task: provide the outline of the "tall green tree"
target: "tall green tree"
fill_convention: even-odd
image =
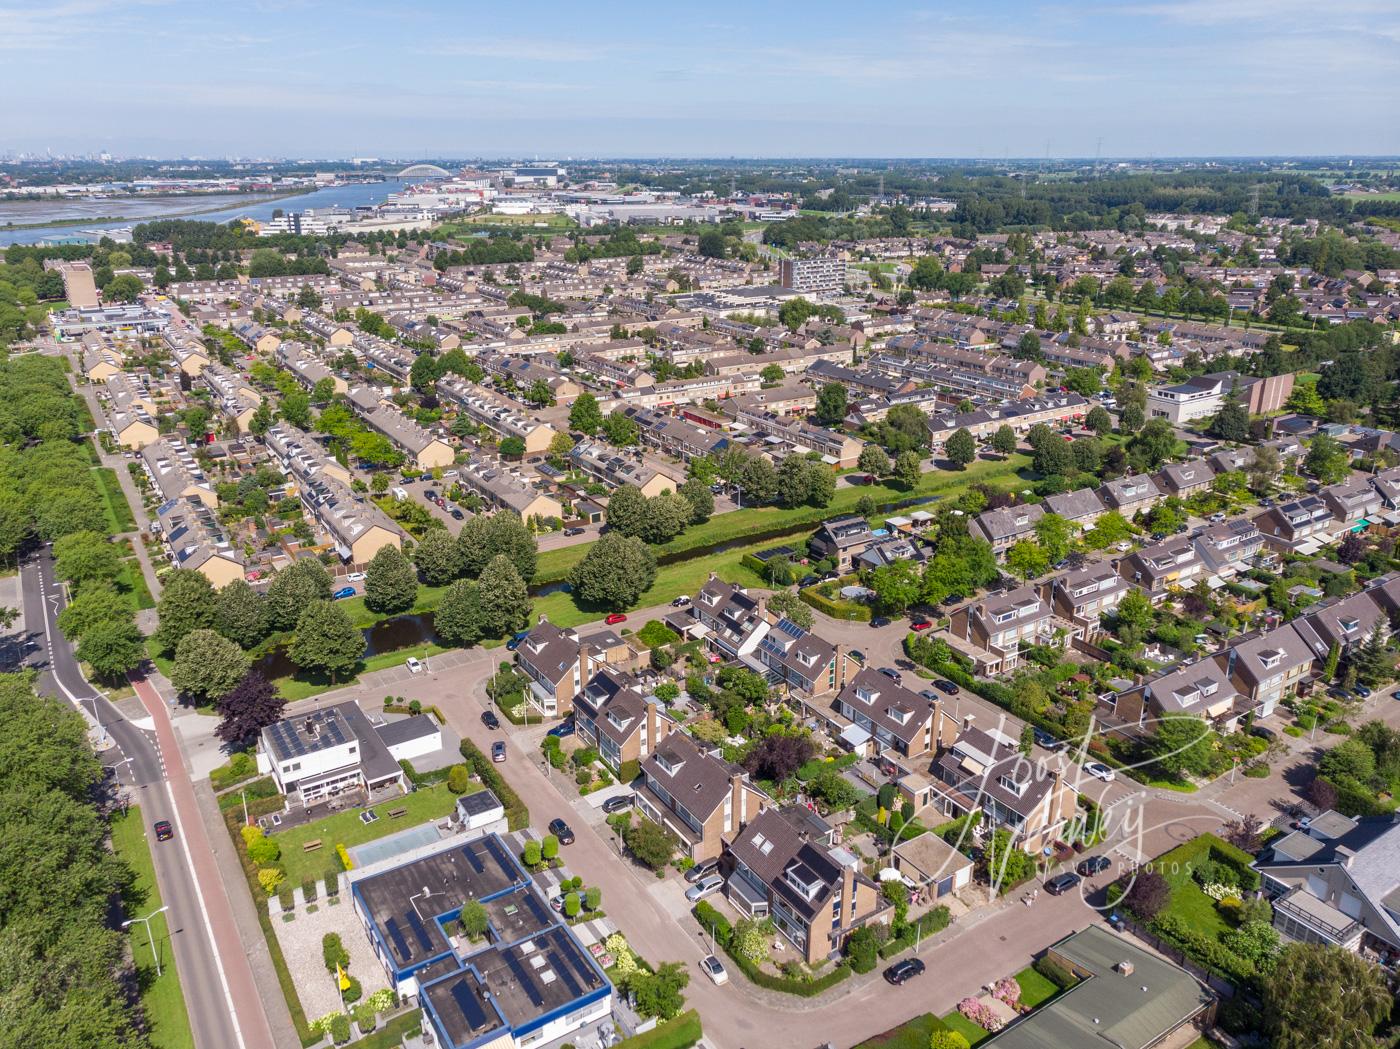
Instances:
[[[1318,944],[1290,943],[1283,949],[1270,974],[1263,980],[1264,1018],[1274,1049],[1352,1049],[1373,1044],[1373,1032],[1391,1013],[1394,1001],[1382,970],[1364,958],[1342,948]]]
[[[195,630],[208,629],[214,625],[216,609],[215,591],[209,579],[197,570],[177,569],[166,576],[161,596],[157,604],[159,626],[155,636],[165,653],[173,653],[183,637]]]
[[[446,529],[430,528],[414,550],[413,559],[425,583],[431,586],[444,586],[461,575],[463,569],[461,551],[458,541]]]
[[[451,644],[466,647],[481,639],[485,632],[479,585],[473,580],[457,580],[450,585],[444,593],[434,614],[434,628],[438,635]]]
[[[394,614],[406,611],[412,607],[416,599],[418,583],[416,573],[408,559],[399,548],[386,544],[373,557],[366,568],[364,595],[365,607],[373,612],[383,614]]]
[[[677,492],[690,507],[689,524],[703,524],[713,515],[715,504],[714,494],[706,482],[698,478],[693,477],[682,483]]]
[[[857,462],[858,469],[879,478],[888,475],[891,470],[891,464],[889,458],[883,449],[875,444],[866,444],[862,449]]]
[[[907,489],[913,489],[918,482],[922,469],[922,456],[918,451],[908,450],[899,453],[894,463],[894,478]]]
[[[94,625],[85,631],[76,649],[76,657],[89,665],[97,676],[107,681],[120,681],[130,671],[136,669],[146,658],[144,639],[132,620],[107,620]]]
[[[965,428],[958,428],[948,439],[945,446],[945,450],[949,460],[955,464],[959,469],[965,469],[976,457],[976,443],[970,432]]]
[[[647,529],[648,507],[646,498],[638,487],[625,483],[611,493],[606,511],[606,520],[609,530],[625,536],[641,536]]]
[[[79,588],[94,582],[113,582],[121,572],[121,558],[117,546],[104,534],[88,531],[78,531],[61,537],[53,543],[54,570],[58,578],[72,582]]]
[[[657,571],[655,554],[639,539],[609,532],[601,537],[572,571],[569,579],[574,596],[585,605],[616,610],[632,607],[653,582]]]
[[[215,600],[214,629],[247,650],[253,648],[266,637],[268,630],[268,618],[265,598],[251,587],[245,580],[240,579],[227,584],[218,591]]]
[[[510,558],[503,554],[498,554],[484,568],[478,581],[479,595],[483,629],[488,636],[501,636],[521,630],[530,620],[530,600],[527,587]]]
[[[846,387],[838,383],[826,383],[819,389],[813,417],[814,421],[823,426],[838,426],[844,421],[848,408]]]
[[[1016,450],[1018,442],[1015,432],[1009,425],[1002,424],[994,433],[992,439],[992,447],[999,454],[1006,456],[1013,454]]]
[[[314,558],[301,558],[276,574],[266,591],[268,618],[271,628],[280,631],[290,630],[295,627],[303,611],[313,602],[328,599],[332,591],[332,579],[322,564]]]
[[[1334,437],[1325,433],[1318,433],[1310,442],[1302,467],[1320,482],[1327,485],[1341,483],[1351,474],[1350,455]]]
[[[294,638],[288,654],[293,663],[302,669],[327,673],[333,682],[340,677],[353,671],[364,654],[365,646],[364,636],[353,624],[345,610],[333,600],[318,599],[311,601],[305,606],[296,622]]]
[[[243,679],[249,668],[249,657],[236,643],[210,629],[198,629],[186,634],[177,645],[170,677],[171,682],[178,691],[193,698],[196,702],[214,700],[228,692]]]

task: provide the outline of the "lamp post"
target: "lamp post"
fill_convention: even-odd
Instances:
[[[101,734],[98,743],[99,747],[104,749],[108,738],[107,731],[105,725],[102,721],[98,710],[96,697],[83,697],[78,700],[79,703],[91,703],[93,719],[99,729]]]
[[[168,904],[143,917],[131,919],[123,922],[122,926],[123,930],[138,922],[145,925],[151,950],[157,971],[158,978],[162,975],[162,971],[159,958],[150,924],[151,919],[169,909]]]

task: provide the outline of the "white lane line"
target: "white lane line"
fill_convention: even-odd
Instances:
[[[184,828],[169,779],[164,783],[172,815],[177,828],[188,875],[196,896],[206,936],[218,973],[235,1037],[239,1046],[246,1049],[246,1044],[239,1023],[231,992],[200,884],[193,862]]]

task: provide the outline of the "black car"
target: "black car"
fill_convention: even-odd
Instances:
[[[902,675],[895,669],[888,667],[879,667],[879,672],[890,678],[897,684],[902,681]]]
[[[500,721],[494,711],[488,710],[482,712],[481,717],[481,721],[488,729],[497,730],[500,728]]]
[[[891,620],[887,617],[883,616],[874,616],[870,621],[871,627],[875,628],[884,627],[890,625]]]
[[[916,958],[910,958],[899,961],[884,971],[884,977],[891,985],[898,986],[912,978],[922,974],[926,968],[924,962]]]
[[[1076,869],[1081,876],[1091,877],[1111,868],[1112,862],[1107,856],[1098,855],[1085,858],[1079,863]]]
[[[718,872],[718,861],[713,859],[695,865],[685,872],[684,878],[687,883],[694,884],[710,875]]]
[[[635,794],[623,794],[607,799],[602,806],[602,810],[609,815],[623,811],[632,807],[635,803]]]
[[[933,682],[934,687],[948,695],[956,695],[958,692],[958,686],[954,683],[945,679],[938,679]]]
[[[585,529],[581,527],[572,527],[564,530],[563,534],[567,537],[571,537],[584,534]]]
[[[152,826],[158,841],[164,841],[172,839],[174,835],[174,831],[170,822],[166,820],[158,820]]]
[[[1057,739],[1044,730],[1037,727],[1032,728],[1035,743],[1051,751],[1057,751],[1064,746],[1063,742]]]
[[[1060,895],[1080,884],[1081,880],[1080,875],[1070,872],[1066,872],[1048,879],[1045,883],[1045,890],[1052,895]]]
[[[555,818],[549,823],[548,828],[549,832],[555,836],[561,845],[567,845],[572,844],[575,840],[574,833],[567,823],[561,818]]]
[[[454,508],[450,511],[450,515],[457,520],[464,520],[464,514],[459,508]]]

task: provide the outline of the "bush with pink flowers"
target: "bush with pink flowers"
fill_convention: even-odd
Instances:
[[[988,1031],[994,1033],[1002,1029],[1004,1022],[992,1011],[990,1007],[978,998],[968,997],[959,1002],[958,1010],[966,1019]]]
[[[992,993],[994,997],[1014,1009],[1020,1009],[1019,1000],[1021,992],[1021,987],[1015,979],[1007,977],[997,981]]]

